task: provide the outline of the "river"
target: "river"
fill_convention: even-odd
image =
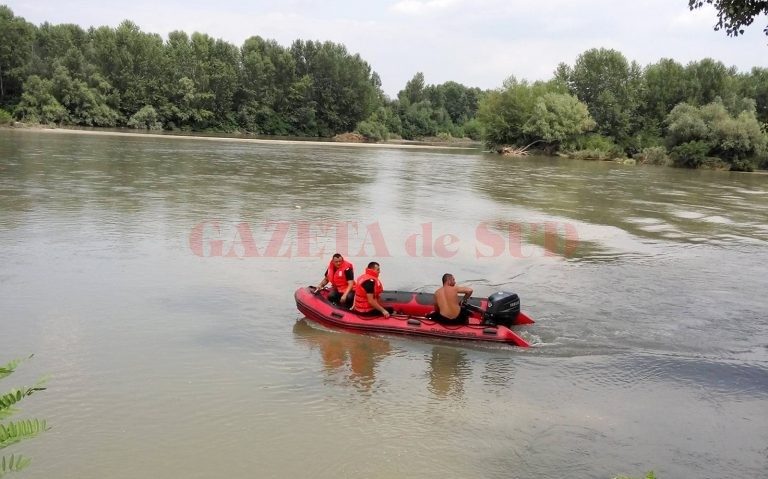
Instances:
[[[162,137],[0,130],[0,363],[36,354],[0,383],[0,392],[48,376],[47,389],[23,400],[18,417],[44,417],[53,428],[39,437],[5,450],[34,458],[25,478],[227,477],[611,478],[621,473],[639,478],[652,469],[658,478],[765,478],[768,455],[768,175],[642,167],[541,157],[505,158],[471,149],[378,148]],[[536,324],[517,329],[533,346],[528,349],[331,331],[303,320],[292,299],[295,288],[319,282],[332,252],[344,251],[360,275],[367,261],[380,261],[385,289],[432,291],[447,271],[482,297],[500,290],[516,291]]]

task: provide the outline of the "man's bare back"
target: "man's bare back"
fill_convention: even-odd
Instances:
[[[456,286],[455,280],[452,275],[445,275],[448,276],[444,279],[443,286],[436,290],[434,295],[436,311],[442,316],[447,319],[456,319],[459,315],[461,311],[458,296],[460,294],[464,294],[464,299],[468,299],[474,291],[470,288],[462,286]]]

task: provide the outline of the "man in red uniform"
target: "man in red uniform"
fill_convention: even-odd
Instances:
[[[383,285],[379,279],[380,269],[380,265],[376,262],[370,262],[364,274],[357,279],[357,283],[355,287],[355,293],[353,311],[360,315],[371,316],[383,315],[386,319],[392,314],[380,304],[380,297],[383,290]]]
[[[331,283],[331,291],[327,299],[336,304],[343,305],[350,309],[353,304],[354,298],[354,276],[353,265],[345,260],[340,253],[333,254],[333,256],[322,280],[318,285],[316,291],[320,291],[326,284]]]

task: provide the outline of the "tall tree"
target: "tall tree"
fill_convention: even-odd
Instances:
[[[744,33],[744,27],[751,25],[756,17],[762,14],[768,14],[768,1],[764,0],[689,0],[689,8],[692,10],[703,7],[706,3],[714,6],[718,13],[718,22],[713,29],[717,30],[724,29],[729,36],[737,36]],[[768,35],[768,25],[764,30],[765,34]]]
[[[0,4],[0,106],[8,103],[9,99],[16,99],[21,95],[24,78],[23,71],[31,54],[34,31],[34,27],[22,18],[14,16],[13,12],[6,6]]]
[[[660,128],[664,120],[675,105],[686,100],[688,87],[685,67],[671,59],[664,58],[654,64],[648,65],[643,72],[642,101],[640,105],[640,110],[647,123],[651,124],[655,128]]]
[[[597,124],[598,131],[602,134],[613,138],[620,144],[625,146],[636,125],[633,123],[637,120],[636,111],[638,107],[641,82],[641,68],[634,62],[630,63],[619,51],[601,48],[588,50],[580,55],[572,69],[559,69],[561,76],[565,71],[569,73],[568,84],[573,94],[588,106],[590,114]]]
[[[322,136],[331,135],[338,132],[352,131],[357,123],[368,118],[379,105],[381,96],[379,76],[373,73],[370,67],[358,54],[350,55],[343,45],[330,42],[317,42],[296,40],[291,47],[291,52],[294,58],[298,77],[308,76],[311,80],[311,97],[316,107],[317,133]]]
[[[425,99],[424,88],[425,90],[425,79],[422,72],[417,72],[412,79],[407,82],[404,89],[398,93],[398,98],[402,104],[412,104],[420,102]]]

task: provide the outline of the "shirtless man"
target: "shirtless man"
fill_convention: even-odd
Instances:
[[[457,286],[453,274],[447,273],[442,276],[442,282],[443,286],[435,291],[434,295],[435,303],[435,311],[432,318],[437,321],[452,322],[462,324],[466,324],[469,314],[469,310],[459,304],[458,297],[459,294],[465,294],[462,303],[467,301],[471,296],[473,292],[471,288],[463,286]]]

